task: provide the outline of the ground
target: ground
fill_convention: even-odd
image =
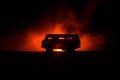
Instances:
[[[107,71],[109,72],[114,71],[118,71],[117,65],[115,63],[115,58],[113,57],[113,53],[110,52],[112,51],[80,51],[72,53],[55,53],[37,52],[31,52],[25,51],[27,52],[19,51],[1,51],[0,54],[0,58],[1,68],[2,66],[1,70],[8,71],[26,71],[38,71],[36,72],[43,71],[51,72],[62,71],[69,71],[67,72],[76,71],[104,71],[102,72]]]

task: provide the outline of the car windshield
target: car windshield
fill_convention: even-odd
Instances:
[[[55,39],[63,40],[68,39],[70,40],[75,39],[79,39],[79,36],[75,34],[47,34],[46,39],[50,40]]]

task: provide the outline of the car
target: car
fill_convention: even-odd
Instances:
[[[58,52],[71,51],[69,52],[74,51],[76,51],[74,50],[80,47],[80,42],[79,35],[77,34],[46,34],[46,36],[44,40],[43,39],[41,47],[46,49],[46,52]]]

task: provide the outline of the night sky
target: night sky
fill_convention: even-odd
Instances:
[[[13,34],[15,37],[15,35],[19,37],[18,39],[22,38],[20,36],[23,38],[25,37],[25,35],[16,35],[16,33],[20,33],[21,34],[26,33],[27,30],[31,27],[37,23],[42,23],[45,21],[46,17],[46,16],[51,18],[55,16],[56,16],[55,12],[57,8],[58,11],[62,9],[68,9],[75,10],[77,14],[79,20],[80,16],[81,18],[80,13],[81,15],[83,10],[84,12],[85,7],[88,3],[90,0],[54,0],[41,0],[38,2],[31,1],[21,2],[10,2],[12,1],[7,2],[3,2],[0,8],[0,37],[1,35],[0,46],[1,50],[5,48],[7,49],[11,46],[6,47],[6,42],[8,45],[12,45],[14,41],[15,40],[11,40],[12,37],[13,39]],[[113,15],[112,13],[113,11],[112,4],[112,0],[100,0],[101,2],[99,7],[97,7],[93,14],[89,24],[88,27],[88,28],[92,33],[97,34],[99,33],[104,35],[104,37],[106,40],[106,44],[105,49],[109,49],[110,50],[115,48],[115,43],[116,39],[115,34],[115,27],[113,27],[113,23],[111,22],[115,21],[112,19]],[[14,44],[12,47],[15,49],[18,44],[22,44],[18,41],[16,45]],[[95,0],[93,0],[94,3]],[[9,40],[10,39],[10,42]],[[24,44],[24,41],[23,42]]]

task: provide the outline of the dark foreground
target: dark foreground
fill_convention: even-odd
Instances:
[[[54,53],[36,52],[29,52],[11,51],[1,51],[0,54],[0,62],[1,70],[11,72],[15,71],[16,72],[22,71],[22,72],[26,71],[41,72],[57,72],[62,71],[69,72],[76,71],[74,72],[93,71],[98,71],[102,72],[107,71],[109,72],[114,71],[118,71],[117,65],[115,63],[115,58],[113,57],[113,53],[106,51],[94,51],[88,52],[82,51],[84,52],[65,53]]]

